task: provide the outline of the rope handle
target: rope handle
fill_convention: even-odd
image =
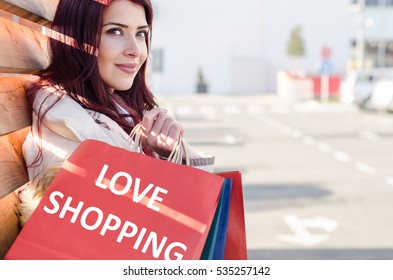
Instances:
[[[188,144],[187,143],[184,138],[180,135],[179,135],[178,139],[177,139],[171,152],[167,159],[167,161],[174,163],[181,164],[183,163],[183,158],[185,159],[185,163],[189,166],[190,165],[190,161],[189,156],[186,149]],[[142,147],[141,134],[142,126],[139,122],[134,128],[129,135],[130,138],[129,141],[130,150],[133,152],[142,153]]]
[[[132,152],[142,153],[142,149],[141,134],[142,126],[141,124],[137,124],[133,129],[129,135],[129,147]]]

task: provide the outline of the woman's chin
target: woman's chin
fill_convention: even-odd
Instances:
[[[133,83],[127,82],[129,83],[121,83],[113,85],[112,88],[118,91],[124,91],[128,90],[132,87]]]

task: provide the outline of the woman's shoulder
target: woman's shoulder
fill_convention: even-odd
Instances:
[[[92,125],[92,119],[89,115],[87,111],[75,100],[71,97],[62,89],[58,87],[52,86],[43,86],[37,91],[35,99],[33,105],[33,110],[36,115],[43,115],[43,123],[48,126],[54,123],[72,123],[74,126],[77,125],[82,127]]]
[[[97,125],[93,118],[89,115],[89,112],[82,107],[83,106],[71,97],[63,90],[59,88],[51,86],[46,86],[38,89],[33,106],[34,112],[38,118],[42,117],[40,125],[44,125],[48,129],[45,133],[54,132],[61,137],[80,142],[89,138],[97,138],[100,132],[97,128]]]
[[[64,90],[59,87],[54,86],[44,85],[37,90],[33,104],[33,109],[36,113],[40,112],[65,110],[69,110],[84,111],[82,106],[67,94],[65,90]]]
[[[66,92],[59,87],[48,85],[41,85],[37,87],[35,95],[35,102],[41,102],[49,103],[50,100],[47,99],[56,99],[56,100],[65,96],[66,96]]]

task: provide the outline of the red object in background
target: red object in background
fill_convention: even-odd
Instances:
[[[339,75],[330,75],[329,77],[328,75],[329,83],[329,97],[338,97],[341,80],[341,76]],[[312,77],[313,83],[313,89],[314,97],[318,99],[321,95],[321,82],[322,76],[318,75],[319,76],[310,76],[311,79]]]
[[[326,47],[323,47],[321,51],[321,55],[323,59],[329,59],[331,56],[331,49],[329,47],[325,46]]]

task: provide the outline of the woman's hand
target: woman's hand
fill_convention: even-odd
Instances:
[[[160,155],[166,157],[170,154],[176,142],[180,135],[183,136],[184,132],[184,128],[173,117],[168,114],[166,109],[160,108],[156,108],[145,112],[141,123],[142,127],[142,142]]]

